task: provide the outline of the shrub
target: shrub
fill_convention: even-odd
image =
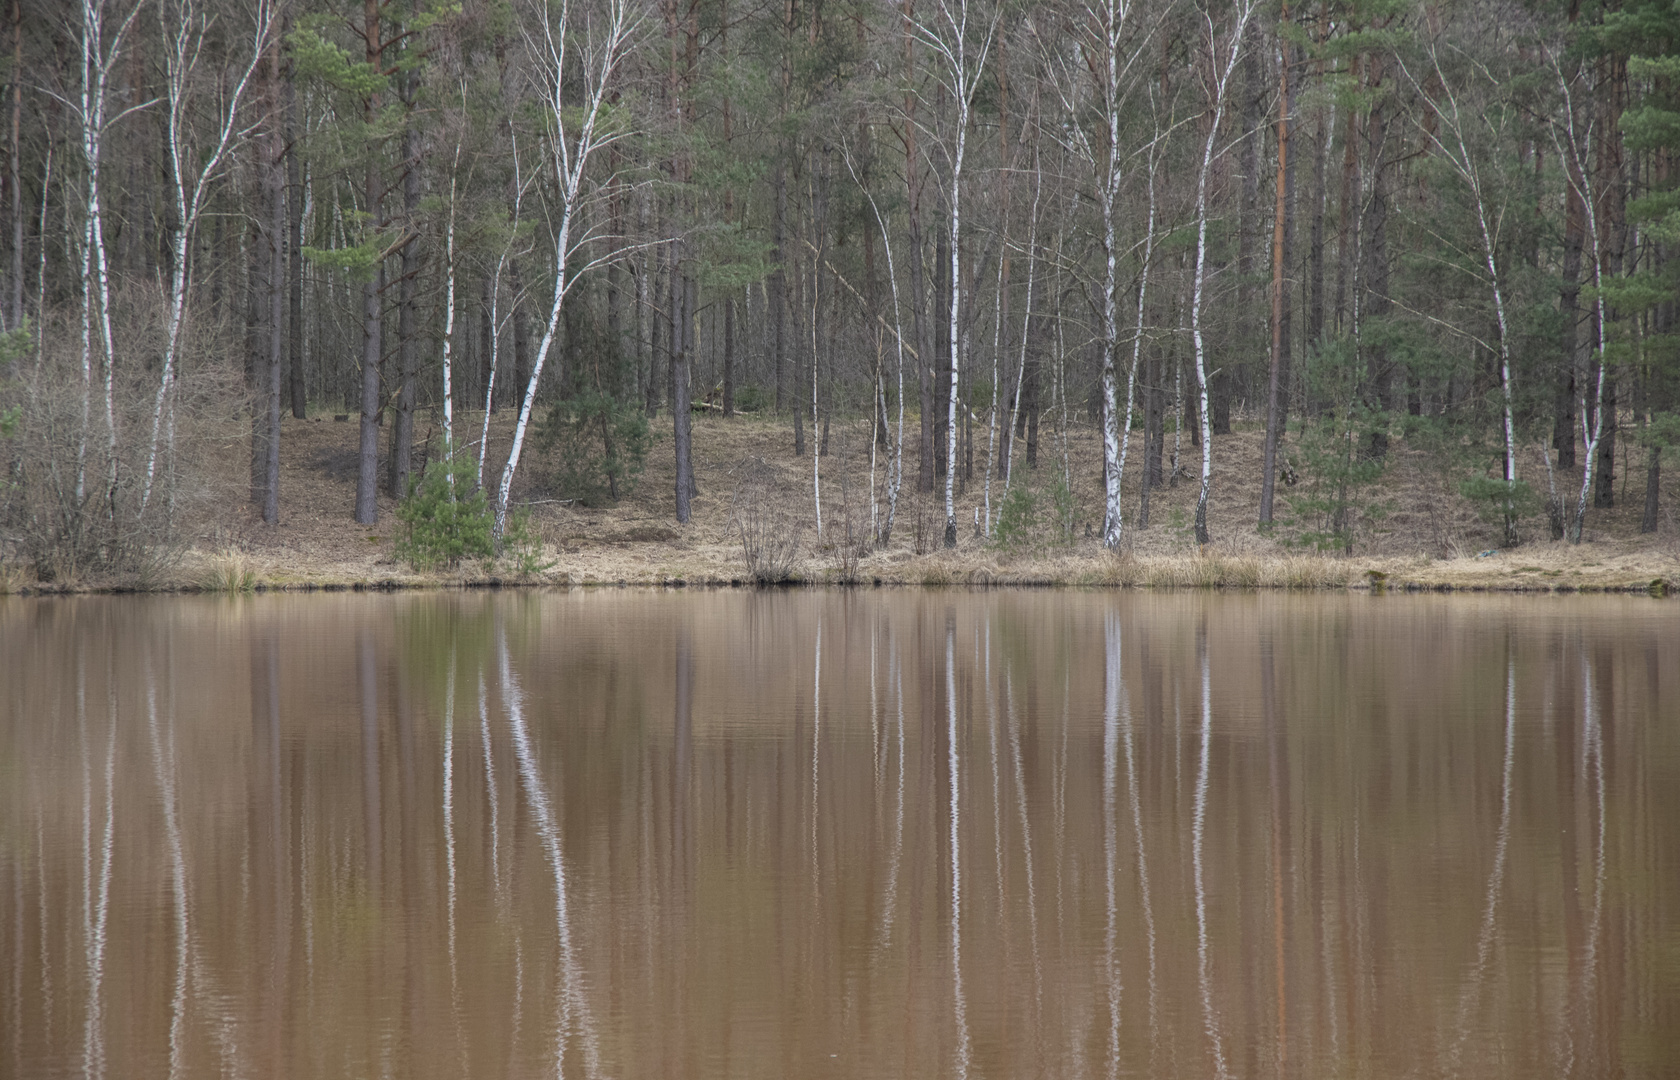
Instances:
[[[1508,546],[1518,543],[1517,523],[1523,517],[1533,513],[1539,501],[1531,486],[1522,480],[1509,485],[1502,479],[1479,474],[1461,481],[1459,485],[1460,494],[1475,506],[1479,517],[1485,520],[1502,522],[1504,543]]]
[[[740,538],[745,567],[750,578],[758,584],[774,584],[792,580],[800,552],[804,522],[793,515],[775,491],[773,468],[760,457],[747,458],[737,467],[738,479],[731,506],[730,530]]]
[[[1002,502],[993,535],[994,542],[1001,548],[1010,549],[1016,548],[1026,543],[1035,525],[1037,505],[1037,500],[1026,484],[1012,485]]]
[[[396,514],[403,527],[395,552],[417,570],[457,567],[465,557],[490,561],[494,554],[492,535],[493,517],[482,489],[472,489],[474,466],[469,456],[446,453],[441,460],[431,464],[419,479],[411,483],[410,496],[399,504]]]
[[[555,455],[553,481],[559,493],[591,507],[611,503],[631,493],[644,467],[646,455],[653,438],[645,412],[634,404],[600,390],[586,389],[554,405],[537,433],[538,444]]]
[[[749,384],[738,388],[734,392],[734,407],[737,412],[754,413],[762,411],[769,407],[770,403],[769,397],[763,389],[755,384]]]

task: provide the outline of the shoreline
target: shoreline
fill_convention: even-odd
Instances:
[[[544,551],[556,564],[539,573],[412,572],[378,559],[363,565],[285,565],[246,551],[187,552],[172,572],[150,580],[138,578],[59,584],[0,580],[0,596],[34,597],[92,595],[325,593],[570,588],[826,589],[881,588],[1182,590],[1543,595],[1618,594],[1666,598],[1680,588],[1680,557],[1649,549],[1611,554],[1596,545],[1545,544],[1458,558],[1254,554],[1220,550],[1170,555],[1074,551],[1050,558],[1011,558],[987,549],[909,557],[866,556],[854,571],[831,568],[796,574],[784,581],[757,582],[719,557],[719,551],[677,551],[650,544],[619,558],[568,567],[567,551]]]
[[[1323,552],[1255,529],[1257,492],[1245,479],[1259,473],[1262,433],[1250,423],[1217,442],[1226,479],[1212,492],[1208,515],[1216,540],[1198,549],[1189,530],[1197,486],[1173,481],[1152,491],[1152,525],[1129,523],[1121,551],[1109,552],[1094,537],[1102,502],[1100,450],[1095,430],[1075,423],[1066,434],[1066,463],[1047,458],[1042,473],[1024,463],[1016,484],[1029,494],[1026,517],[1000,539],[983,539],[965,523],[997,514],[1004,494],[980,475],[959,486],[953,510],[962,526],[956,548],[941,547],[945,509],[935,493],[904,490],[886,547],[868,545],[883,510],[880,465],[873,452],[867,420],[840,422],[831,455],[823,459],[826,529],[815,519],[808,459],[790,457],[787,431],[775,417],[746,415],[735,418],[695,417],[695,475],[700,488],[687,525],[675,522],[674,468],[667,454],[651,454],[639,484],[611,505],[595,506],[560,497],[541,458],[533,459],[512,501],[529,509],[541,572],[527,575],[473,561],[455,569],[417,572],[395,554],[402,529],[395,501],[381,492],[377,525],[350,521],[355,475],[341,466],[355,449],[347,424],[284,419],[280,523],[265,526],[244,498],[242,462],[230,454],[208,487],[222,511],[184,520],[173,544],[142,569],[43,583],[19,561],[0,563],[0,596],[159,593],[331,592],[552,587],[756,587],[741,543],[744,523],[784,541],[783,566],[792,579],[769,587],[1129,588],[1529,594],[1668,594],[1680,587],[1680,481],[1671,481],[1657,533],[1639,533],[1641,507],[1624,498],[1614,509],[1593,510],[1581,545],[1537,538],[1543,519],[1524,520],[1525,542],[1499,550],[1497,529],[1432,468],[1432,458],[1401,440],[1391,446],[1385,515],[1356,529],[1353,554]],[[1068,522],[1058,526],[1051,484],[1071,480]],[[492,460],[511,433],[505,416],[491,426]],[[1142,478],[1127,476],[1126,503],[1139,506]]]

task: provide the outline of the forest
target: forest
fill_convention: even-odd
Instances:
[[[1658,529],[1663,451],[1680,442],[1675,288],[1680,226],[1680,10],[1656,0],[1154,0],[362,0],[3,0],[4,171],[0,179],[0,556],[50,580],[145,563],[205,517],[280,518],[283,420],[330,414],[355,427],[354,502],[328,512],[371,527],[385,497],[468,499],[497,539],[516,526],[522,470],[559,444],[585,500],[617,500],[650,454],[674,461],[674,522],[690,517],[696,416],[770,415],[804,470],[820,536],[831,422],[872,429],[869,544],[889,544],[912,496],[937,507],[946,547],[970,530],[955,495],[971,491],[976,536],[1002,528],[1021,470],[1067,466],[1069,425],[1088,425],[1100,446],[1101,505],[1085,508],[1107,548],[1150,526],[1150,492],[1179,481],[1196,487],[1193,539],[1208,545],[1210,491],[1258,489],[1256,529],[1327,550],[1352,550],[1397,446],[1426,451],[1451,495],[1474,503],[1505,541],[1580,541],[1590,513],[1643,498],[1642,531]],[[1220,461],[1216,440],[1245,425],[1264,434],[1257,463]],[[204,478],[234,454],[249,511]]]

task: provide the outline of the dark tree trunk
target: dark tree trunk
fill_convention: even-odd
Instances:
[[[1343,138],[1343,155],[1339,207],[1335,309],[1336,329],[1339,334],[1351,333],[1352,278],[1354,267],[1354,252],[1361,215],[1358,147],[1360,136],[1357,110],[1347,110]],[[1350,84],[1357,86],[1360,80],[1361,58],[1357,53],[1349,62]]]
[[[1559,469],[1572,469],[1576,462],[1575,451],[1576,435],[1573,411],[1576,389],[1576,372],[1580,357],[1580,328],[1579,293],[1585,235],[1585,208],[1572,186],[1567,186],[1564,237],[1559,304],[1562,340],[1553,397],[1553,445]]]
[[[1324,340],[1326,320],[1325,270],[1324,248],[1325,238],[1325,213],[1327,201],[1327,158],[1329,142],[1325,110],[1321,104],[1317,109],[1315,134],[1311,151],[1313,155],[1313,178],[1308,263],[1308,304],[1305,346],[1311,348],[1321,345]],[[1322,46],[1328,35],[1329,6],[1321,3],[1317,35],[1318,43]],[[1316,84],[1322,87],[1324,71],[1322,59],[1315,62]]]
[[[491,388],[491,364],[494,353],[494,336],[496,332],[493,316],[493,299],[492,292],[495,285],[494,275],[487,273],[481,283],[479,340],[479,382],[474,400],[485,404],[486,408],[493,411],[493,402],[485,403],[485,391]]]
[[[287,199],[289,281],[288,351],[289,355],[291,412],[295,419],[304,420],[307,414],[307,389],[304,355],[302,227],[304,199],[301,164],[297,143],[296,64],[287,62],[285,82]]]
[[[1644,508],[1640,528],[1641,533],[1652,533],[1657,532],[1659,508],[1661,447],[1654,445],[1649,448]]]
[[[687,336],[683,325],[687,320],[686,306],[688,293],[680,267],[682,240],[675,237],[669,244],[670,258],[668,303],[670,316],[668,333],[671,346],[672,408],[676,474],[675,481],[676,516],[679,523],[687,523],[691,514],[690,500],[693,482],[691,447],[691,417]]]
[[[1272,326],[1271,359],[1269,375],[1267,424],[1264,444],[1259,523],[1264,527],[1272,524],[1277,454],[1287,422],[1290,364],[1292,303],[1288,270],[1293,258],[1294,204],[1294,159],[1289,155],[1292,97],[1289,79],[1289,64],[1292,47],[1285,42],[1280,70],[1280,103],[1276,127],[1278,160],[1273,241]],[[1288,19],[1288,4],[1284,1],[1279,25]]]
[[[260,510],[265,500],[268,404],[266,399],[269,383],[267,368],[268,261],[267,244],[267,179],[266,145],[259,143],[253,188],[246,196],[255,212],[248,221],[246,257],[246,303],[244,373],[251,414],[251,439],[249,465],[249,502]]]
[[[514,351],[514,367],[509,396],[504,399],[517,414],[523,408],[530,378],[532,358],[530,327],[525,316],[524,286],[519,259],[510,258],[508,264],[511,322]]]
[[[1387,243],[1387,220],[1389,209],[1389,169],[1386,137],[1388,103],[1383,97],[1383,64],[1375,58],[1368,58],[1370,91],[1379,98],[1371,109],[1367,127],[1369,167],[1373,170],[1370,202],[1364,215],[1366,268],[1361,277],[1365,298],[1361,304],[1362,320],[1384,318],[1391,309],[1389,289],[1389,255]],[[1366,346],[1367,366],[1376,405],[1380,412],[1369,434],[1369,451],[1373,458],[1380,459],[1386,455],[1389,444],[1387,416],[1396,408],[1395,386],[1397,373],[1386,345]]]
[[[735,317],[735,298],[732,293],[724,300],[723,327],[722,415],[726,418],[734,416],[735,412],[734,406],[736,350]]]
[[[358,477],[354,519],[365,526],[377,523],[377,427],[381,406],[380,364],[382,356],[382,291],[384,284],[384,271],[382,262],[362,287],[362,358]],[[365,148],[368,155],[364,179],[367,233],[376,237],[384,224],[382,216],[383,177],[377,161],[377,145]],[[363,0],[364,14],[363,32],[368,66],[374,70],[383,70],[382,8],[379,0]],[[370,131],[376,127],[381,110],[381,96],[377,91],[369,94],[364,103],[364,119]]]
[[[785,407],[784,373],[787,350],[786,333],[787,280],[784,267],[786,258],[785,243],[787,200],[785,166],[778,156],[774,174],[775,197],[775,211],[772,221],[772,258],[776,268],[769,278],[768,302],[772,333],[772,362],[774,382],[774,408],[779,415]]]
[[[1597,452],[1594,501],[1595,508],[1607,509],[1614,507],[1614,496],[1617,420],[1617,380],[1614,372],[1607,372],[1604,383],[1601,434]]]
[[[389,492],[395,498],[407,497],[412,469],[414,422],[419,355],[417,296],[419,269],[419,245],[415,234],[421,198],[420,168],[421,138],[418,129],[411,125],[404,134],[404,226],[411,236],[401,249],[401,278],[399,290],[398,349],[400,380],[397,396],[389,466]],[[402,93],[405,104],[412,113],[418,88],[418,78],[412,71],[406,78]]]
[[[24,248],[24,217],[21,183],[22,52],[22,15],[21,0],[12,0],[13,39],[12,94],[12,114],[9,169],[12,221],[12,235],[9,328],[20,327],[23,318]]]
[[[266,428],[262,514],[265,524],[277,525],[280,458],[283,350],[285,335],[284,311],[287,294],[284,253],[287,217],[285,187],[285,150],[280,103],[279,50],[277,46],[270,61],[272,86],[269,149],[265,194],[268,214],[267,240],[268,276]]]
[[[807,392],[806,381],[797,372],[805,371],[803,363],[789,365],[794,370],[790,381],[793,385],[793,392],[789,395],[793,422],[794,452],[796,457],[803,457],[806,451],[805,436],[805,415],[810,406],[806,396]],[[791,325],[799,342],[799,348],[789,351],[794,355],[802,355],[806,347],[805,342],[811,337],[804,327],[804,323],[809,314],[805,300],[804,291],[809,282],[807,276],[799,272],[799,262],[792,263],[794,272],[790,292]]]

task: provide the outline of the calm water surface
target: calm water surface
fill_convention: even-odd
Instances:
[[[15,1077],[1271,1077],[1645,1077],[1680,1074],[1680,608],[1654,600],[922,592],[708,593],[604,590],[555,594],[0,600],[0,1075]]]

